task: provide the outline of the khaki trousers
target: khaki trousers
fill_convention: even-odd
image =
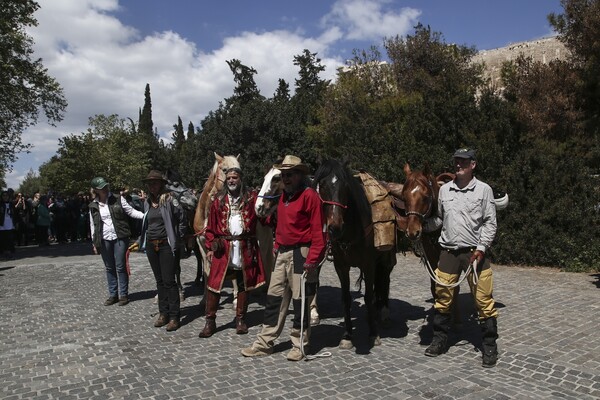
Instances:
[[[303,266],[308,251],[308,247],[303,247],[279,252],[275,261],[267,294],[267,300],[263,325],[262,329],[253,345],[255,349],[265,351],[273,347],[275,340],[279,337],[283,330],[290,302],[292,302],[294,311],[293,326],[290,334],[293,347],[300,348],[300,336],[301,290]],[[304,316],[304,347],[308,347],[310,335],[310,313],[309,306],[316,292],[317,272],[313,272],[307,278],[305,293]]]
[[[476,287],[473,285],[472,272],[467,278],[478,311],[479,319],[483,320],[492,317],[497,317],[498,314],[493,297],[493,276],[489,260],[485,257],[483,265],[477,267],[478,282]],[[471,253],[453,254],[450,252],[442,250],[436,275],[439,280],[448,285],[458,282],[461,272],[466,270],[468,266]],[[445,287],[436,283],[435,291],[436,293],[434,308],[441,313],[445,314],[449,313],[454,300],[454,288]]]

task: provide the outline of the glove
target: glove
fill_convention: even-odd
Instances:
[[[135,242],[129,246],[128,249],[131,252],[138,251],[139,249],[139,243],[137,242]]]
[[[310,274],[317,270],[318,265],[316,264],[309,264],[305,263],[303,266],[304,270],[308,274]]]
[[[214,253],[219,254],[219,255],[223,253],[224,249],[225,249],[224,240],[220,238],[216,238],[211,245],[211,249]]]
[[[472,264],[475,262],[473,261],[477,261],[477,266],[480,266],[482,263],[485,256],[484,252],[483,252],[479,250],[475,250],[471,255],[469,263]]]

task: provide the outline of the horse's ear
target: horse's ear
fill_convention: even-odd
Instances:
[[[218,161],[222,160],[224,158],[215,152],[214,153],[215,159]]]
[[[237,154],[236,159],[238,159],[239,160],[241,153],[238,153],[238,156]]]
[[[411,173],[411,169],[410,166],[408,162],[406,162],[404,166],[403,170],[406,176],[409,177],[407,176]]]

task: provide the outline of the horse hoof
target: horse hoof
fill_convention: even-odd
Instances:
[[[343,339],[340,341],[339,348],[345,350],[350,350],[354,348],[354,347],[351,340],[345,339]]]
[[[381,344],[381,340],[379,336],[375,336],[377,337],[371,337],[371,342],[373,346],[380,346]]]

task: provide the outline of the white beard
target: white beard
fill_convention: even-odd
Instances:
[[[238,184],[227,184],[227,186],[229,193],[235,193],[239,191],[240,185]]]

